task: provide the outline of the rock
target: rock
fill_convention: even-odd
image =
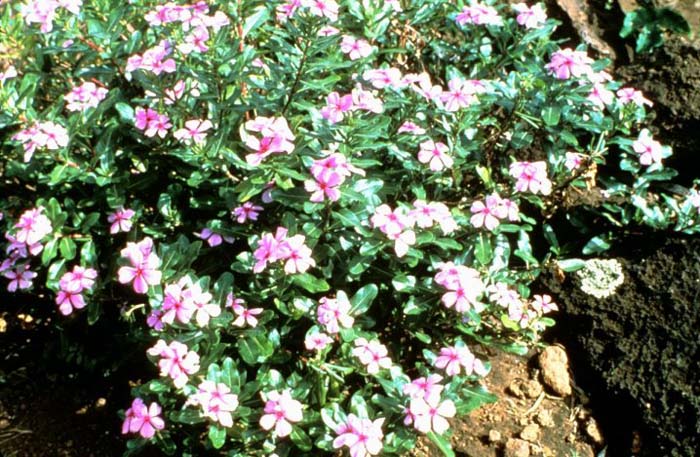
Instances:
[[[603,444],[604,440],[602,434],[598,425],[594,418],[590,418],[586,425],[585,429],[586,433],[591,440],[597,445]]]
[[[491,429],[488,434],[488,439],[490,443],[495,443],[500,442],[502,438],[501,434],[498,430],[492,429]]]
[[[513,396],[513,397],[521,399],[525,398],[525,395],[522,389],[522,384],[520,380],[516,379],[511,382],[507,388],[507,392]]]
[[[523,440],[530,442],[535,442],[539,441],[540,429],[539,425],[535,424],[529,424],[521,431],[520,436]]]
[[[526,397],[531,398],[536,398],[542,393],[543,389],[542,385],[536,380],[530,380],[524,384],[522,390]]]
[[[571,395],[572,391],[570,383],[570,379],[568,365],[568,358],[563,348],[556,346],[551,346],[546,348],[539,356],[539,362],[542,372],[543,383],[552,390],[556,394],[560,396],[566,396]]]
[[[506,443],[504,451],[504,457],[530,457],[530,448],[529,444],[525,441],[520,439],[510,438]]]
[[[553,427],[555,424],[552,415],[551,411],[544,409],[538,412],[535,418],[536,422],[543,427]]]

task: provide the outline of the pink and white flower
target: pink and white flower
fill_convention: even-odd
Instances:
[[[225,427],[233,427],[233,422],[232,413],[238,408],[239,404],[238,396],[232,393],[230,388],[225,383],[218,383],[208,380],[204,380],[199,384],[197,393],[190,396],[190,401],[198,405],[202,408],[202,415],[220,424]]]
[[[640,164],[645,165],[650,165],[654,163],[660,164],[663,158],[663,147],[659,142],[655,141],[648,130],[646,128],[640,132],[638,139],[634,141],[632,145],[634,152],[638,154]]]
[[[281,392],[275,391],[260,394],[265,402],[264,413],[260,419],[259,424],[265,430],[270,430],[274,428],[276,436],[282,438],[288,436],[292,431],[292,424],[303,420],[303,407],[300,402],[292,398],[290,393],[287,389]]]
[[[255,205],[251,202],[245,202],[242,206],[237,207],[232,210],[232,216],[235,217],[238,223],[245,223],[247,220],[256,221],[260,212],[263,210],[263,207]]]
[[[125,413],[125,420],[122,426],[122,434],[131,433],[137,433],[146,439],[150,439],[155,435],[156,431],[162,430],[166,425],[161,417],[162,409],[157,403],[153,402],[147,407],[141,398],[135,398],[131,406]]]
[[[160,376],[165,377],[170,377],[173,381],[175,388],[181,388],[185,386],[189,380],[189,376],[199,371],[200,358],[196,352],[192,351],[184,344],[177,341],[166,344],[164,340],[159,340],[156,344],[148,350],[148,354],[152,356],[160,357],[158,364],[160,371]]]
[[[369,374],[376,374],[382,369],[387,369],[392,366],[392,362],[388,355],[387,347],[376,340],[369,341],[364,338],[358,338],[354,340],[355,348],[353,348],[352,353],[365,367]]]
[[[340,47],[341,51],[349,56],[350,60],[355,60],[369,56],[373,50],[372,46],[366,40],[353,37],[354,36],[344,35],[341,42]]]
[[[423,433],[435,432],[436,434],[441,435],[449,429],[449,424],[446,418],[451,418],[455,416],[456,412],[456,408],[454,404],[451,400],[445,400],[441,403],[439,394],[427,397],[417,397],[410,400],[409,412],[415,429]]]
[[[135,211],[131,209],[125,208],[119,208],[113,213],[108,216],[108,220],[111,224],[110,229],[110,234],[115,234],[121,232],[127,232],[131,230],[133,222],[132,219],[135,215]]]
[[[544,67],[558,79],[566,80],[574,77],[578,78],[592,73],[591,65],[593,62],[584,51],[575,51],[569,48],[553,52],[550,62]]]
[[[441,142],[436,143],[430,139],[420,144],[421,148],[418,154],[418,160],[422,163],[429,163],[430,171],[440,171],[446,168],[451,168],[453,164],[453,158],[446,153],[450,150],[447,145]]]
[[[338,449],[342,447],[348,447],[351,457],[365,457],[373,455],[379,455],[383,447],[383,432],[381,428],[385,419],[381,418],[375,420],[360,418],[352,414],[348,414],[346,422],[340,425],[335,431],[338,436],[333,440],[333,448]]]
[[[536,29],[541,27],[547,20],[547,15],[541,4],[536,4],[530,7],[524,3],[519,3],[512,6],[512,7],[518,14],[516,18],[517,23],[528,29]]]
[[[463,368],[466,375],[472,375],[473,373],[480,376],[484,376],[489,372],[481,361],[472,354],[466,346],[441,347],[440,353],[435,362],[435,367],[445,369],[446,374],[453,376],[459,375]]]
[[[510,165],[509,174],[517,180],[515,187],[516,191],[521,192],[525,192],[529,191],[535,194],[540,193],[544,195],[549,195],[552,190],[552,182],[548,179],[547,170],[547,165],[546,161],[528,162],[514,162]]]

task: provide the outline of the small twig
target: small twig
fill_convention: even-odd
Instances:
[[[532,406],[524,413],[520,416],[528,416],[537,410],[537,409],[545,398],[545,392],[541,392],[540,394]]]

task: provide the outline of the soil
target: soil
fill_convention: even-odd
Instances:
[[[482,382],[484,387],[498,397],[499,401],[483,406],[469,414],[452,422],[453,433],[451,442],[457,456],[472,457],[514,457],[522,454],[513,453],[513,449],[520,449],[523,455],[549,457],[569,456],[592,457],[595,451],[603,447],[603,439],[598,430],[597,422],[586,405],[587,397],[579,388],[573,396],[563,398],[553,395],[549,389],[541,383],[541,375],[535,356],[526,357],[500,352],[489,358],[493,369]],[[441,456],[440,451],[426,438],[422,438],[413,453],[413,457]]]
[[[578,288],[577,278],[571,275],[561,284],[553,273],[545,277],[543,283],[557,300],[561,309],[558,324],[549,337],[564,344],[572,358],[573,371],[578,383],[591,394],[591,405],[608,442],[608,455],[665,456],[694,456],[700,445],[700,344],[697,331],[700,325],[700,239],[675,236],[667,239],[657,235],[656,240],[634,238],[619,246],[617,252],[626,254],[620,261],[624,269],[625,281],[614,295],[601,299],[587,295]]]

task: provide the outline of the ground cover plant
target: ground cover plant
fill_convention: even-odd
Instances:
[[[561,49],[551,36],[556,25],[538,5],[440,1],[246,1],[182,3],[46,0],[2,5],[0,28],[4,58],[0,82],[2,145],[0,203],[7,242],[1,270],[9,290],[53,294],[58,314],[91,325],[116,306],[155,367],[133,390],[133,403],[124,406],[123,428],[129,456],[153,444],[169,454],[190,455],[202,447],[221,449],[227,455],[310,455],[342,449],[353,456],[401,454],[412,448],[418,434],[426,434],[449,456],[449,419],[495,399],[477,383],[490,369],[479,348],[489,346],[523,353],[534,344],[558,307],[546,291],[528,287],[548,265],[574,272],[587,264],[577,256],[601,255],[622,228],[641,224],[693,233],[700,204],[698,190],[669,185],[676,172],[663,165],[670,152],[642,125],[650,101],[633,88],[620,86],[584,49]]]

